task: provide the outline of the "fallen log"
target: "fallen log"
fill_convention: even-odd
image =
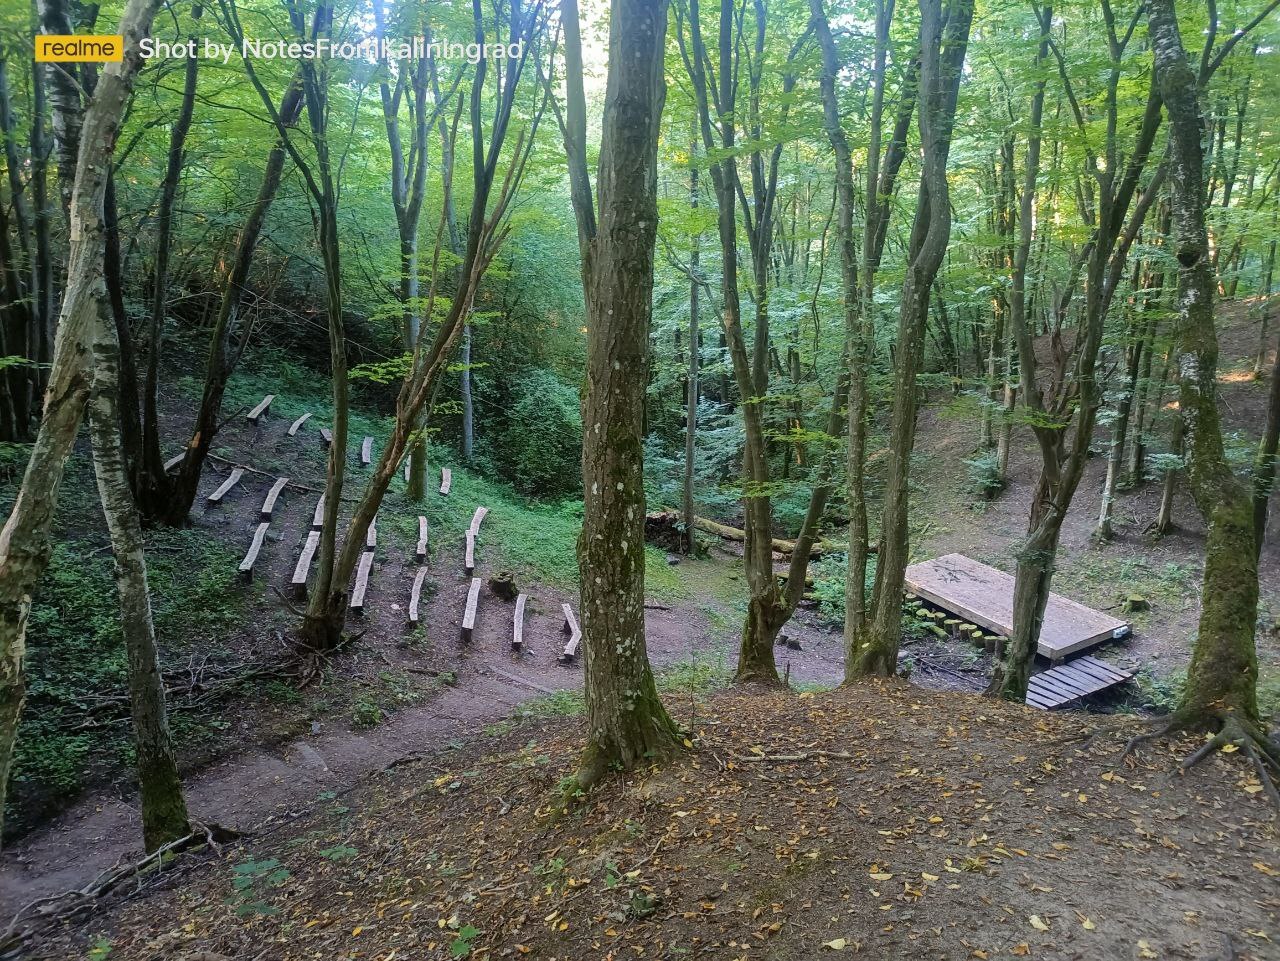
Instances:
[[[659,511],[646,514],[646,539],[657,540],[664,530],[671,530],[683,522],[680,514],[674,511]],[[694,528],[716,535],[724,539],[740,542],[745,541],[745,534],[743,530],[695,515]],[[795,550],[795,541],[773,538],[772,545],[774,551],[784,554],[792,554]],[[837,545],[831,542],[817,541],[811,547],[810,556],[819,556],[828,551],[840,549]]]

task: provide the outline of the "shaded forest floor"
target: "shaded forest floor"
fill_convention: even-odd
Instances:
[[[580,667],[559,665],[561,601],[574,601],[576,510],[531,503],[454,465],[454,488],[447,500],[435,493],[444,452],[433,456],[425,506],[411,504],[397,480],[379,520],[379,545],[365,617],[350,623],[363,636],[316,682],[300,689],[290,671],[288,639],[294,619],[275,591],[288,583],[323,477],[324,385],[309,371],[283,364],[238,374],[228,401],[228,418],[189,530],[151,534],[158,623],[170,676],[174,723],[195,815],[256,832],[286,831],[294,816],[390,764],[443,751],[473,756],[504,742],[508,729],[579,710]],[[87,458],[81,450],[72,466],[52,580],[57,607],[38,608],[32,639],[33,700],[27,723],[25,779],[14,788],[29,827],[65,807],[65,812],[9,846],[0,867],[0,905],[10,912],[36,898],[78,886],[113,864],[137,856],[138,820],[130,770],[127,719],[111,659],[114,611],[109,557],[96,508]],[[1135,636],[1100,653],[1140,672],[1137,685],[1092,707],[1104,710],[1164,710],[1176,695],[1197,618],[1202,526],[1184,492],[1177,500],[1178,532],[1155,541],[1145,532],[1160,496],[1156,481],[1120,495],[1116,540],[1102,547],[1091,542],[1105,458],[1092,461],[1066,528],[1055,589],[1105,610],[1135,591],[1151,600],[1151,610],[1135,616]],[[978,431],[971,412],[940,395],[922,414],[913,503],[913,554],[919,559],[957,550],[1009,571],[1035,477],[1034,452],[1016,432],[1009,488],[993,502],[974,497],[964,477]],[[666,698],[680,722],[697,726],[698,698],[728,682],[747,594],[740,564],[729,543],[672,567],[658,550],[649,551],[649,642]],[[466,582],[462,568],[462,534],[478,504],[490,507],[480,538],[480,576],[510,569],[531,596],[524,655],[509,651],[512,605],[484,592],[475,638],[468,648],[457,643]],[[1223,411],[1237,449],[1249,451],[1258,434],[1266,384],[1243,377],[1256,332],[1242,310],[1223,336]],[[830,687],[842,676],[840,640],[822,603],[801,610],[789,628],[802,650],[778,649],[779,664],[801,691]],[[940,689],[979,691],[990,672],[989,658],[968,647],[909,638],[904,650],[917,684]],[[1280,538],[1272,537],[1264,553],[1259,648],[1268,705],[1277,702],[1280,639],[1270,627],[1280,614]],[[270,530],[256,581],[238,585],[233,572],[258,520],[258,507],[276,475],[294,478]],[[405,619],[419,512],[431,519],[431,550],[426,627],[408,631]],[[187,378],[167,397],[166,434],[175,450],[186,430],[193,383]],[[385,437],[388,422],[366,405],[352,422],[351,479],[358,484],[360,436]],[[205,510],[203,496],[224,480],[232,463],[254,467],[223,507]],[[242,415],[268,392],[278,396],[263,426],[250,426]],[[814,568],[820,587],[840,589],[841,570],[823,563]],[[295,439],[285,433],[290,421],[309,409],[315,414]],[[1040,724],[1072,724],[1035,715],[1024,724],[1030,738]],[[564,758],[569,727],[554,728]],[[79,640],[86,623],[97,631],[92,644]],[[97,673],[77,680],[90,662]]]
[[[75,958],[95,945],[114,961],[448,958],[622,959],[867,957],[872,958],[1275,958],[1280,937],[1280,856],[1268,803],[1239,760],[1221,755],[1186,775],[1170,774],[1191,743],[1165,745],[1122,762],[1117,736],[1080,741],[1095,722],[885,681],[821,693],[723,693],[703,702],[694,723],[696,748],[655,774],[614,780],[562,810],[560,790],[580,744],[576,723],[535,720],[387,770],[346,794],[321,793],[298,818],[126,891],[122,903],[37,948],[32,959]]]

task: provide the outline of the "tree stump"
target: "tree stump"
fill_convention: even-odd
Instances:
[[[488,587],[493,594],[504,601],[514,601],[520,593],[513,572],[503,570],[495,573],[489,578]]]

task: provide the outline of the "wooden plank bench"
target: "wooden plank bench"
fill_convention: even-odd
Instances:
[[[366,595],[370,573],[375,555],[373,551],[364,551],[361,556],[357,570],[355,586],[352,593],[349,607],[356,614],[361,616],[364,612]]]
[[[471,641],[477,614],[481,583],[480,578],[472,578],[468,593],[462,624],[461,635],[463,641]]]
[[[312,412],[306,412],[294,421],[289,428],[287,432],[289,436],[295,436],[303,424],[312,416]]]
[[[403,476],[406,483],[409,483],[411,472],[411,461],[407,458],[404,465],[403,472]]]
[[[313,529],[320,529],[323,525],[325,509],[325,495],[322,493],[317,503],[313,513],[312,524]]]
[[[326,447],[331,446],[332,442],[332,433],[330,429],[322,427],[320,431],[322,441]]]
[[[464,571],[466,576],[470,576],[474,573],[475,567],[475,535],[472,531],[468,530],[466,534],[466,541],[464,565]]]
[[[427,557],[428,539],[428,521],[426,517],[420,515],[418,518],[418,528],[419,534],[417,544],[415,550],[415,558],[420,564],[425,562]]]
[[[440,495],[448,496],[451,486],[451,470],[448,468],[441,468],[441,482],[439,490]]]
[[[220,504],[225,496],[241,479],[245,473],[242,468],[234,468],[228,477],[215,491],[208,495],[207,499],[208,505],[215,506]]]
[[[186,456],[186,450],[184,450],[166,461],[162,467],[166,474],[182,463]]]
[[[562,603],[562,610],[564,617],[563,633],[569,634],[569,638],[559,658],[561,663],[573,663],[581,641],[581,633],[570,603]]]
[[[1132,678],[1132,672],[1119,670],[1104,662],[1090,656],[1082,656],[1030,677],[1026,701],[1028,705],[1047,710],[1070,704],[1112,687],[1126,682]]]
[[[488,507],[481,506],[476,508],[468,531],[473,535],[478,535],[481,525],[488,512]]]
[[[261,509],[261,520],[268,521],[272,519],[273,512],[280,496],[286,486],[289,482],[290,478],[286,477],[281,477],[274,483],[263,502]]]
[[[292,575],[291,586],[298,597],[306,597],[306,587],[312,563],[320,542],[321,532],[317,530],[310,530],[308,534]]]
[[[239,566],[239,573],[242,579],[247,582],[252,580],[253,570],[263,545],[266,533],[270,525],[268,521],[263,521],[257,526],[248,551]]]
[[[418,624],[420,617],[419,612],[423,585],[428,572],[427,567],[420,567],[416,574],[412,585],[408,613],[408,621],[412,624]]]
[[[377,548],[377,514],[372,519],[366,534],[365,551],[371,551]]]
[[[248,413],[247,419],[254,424],[258,424],[261,417],[267,413],[276,395],[270,394],[265,396],[261,402]]]
[[[372,451],[373,437],[369,436],[365,436],[362,442],[361,451],[361,461],[363,465],[367,466],[371,463]]]
[[[525,609],[527,597],[524,593],[518,595],[515,607],[512,642],[511,641],[512,650],[518,652],[523,650],[523,632]]]

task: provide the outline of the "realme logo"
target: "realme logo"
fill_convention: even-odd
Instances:
[[[119,62],[123,60],[123,35],[92,36],[88,35],[38,35],[35,39],[35,61],[41,62]]]

